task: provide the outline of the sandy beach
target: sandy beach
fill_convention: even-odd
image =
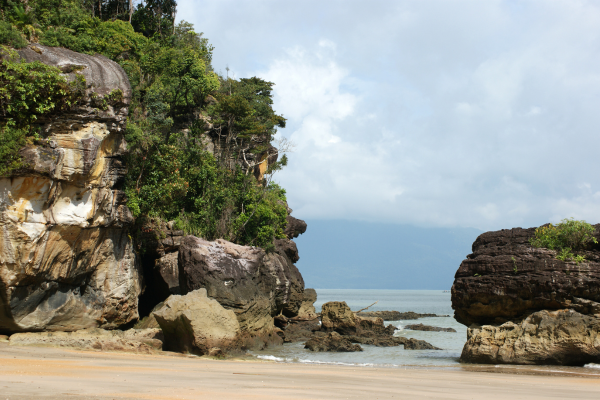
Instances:
[[[600,395],[600,377],[591,375],[557,376],[486,372],[463,369],[422,369],[378,368],[277,363],[239,360],[227,361],[181,356],[168,353],[153,355],[79,351],[37,347],[16,347],[0,342],[0,400],[33,399],[288,399],[396,399],[400,398],[441,399],[598,399]]]

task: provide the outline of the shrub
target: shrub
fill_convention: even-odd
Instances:
[[[7,125],[0,127],[0,176],[7,176],[14,170],[21,167],[22,165],[21,159],[18,153],[19,149],[26,145],[26,135],[27,131],[24,129],[17,129],[11,126]]]
[[[530,243],[535,247],[541,247],[550,249],[558,252],[557,258],[564,261],[573,260],[578,263],[584,261],[584,257],[580,255],[576,255],[574,251],[583,250],[589,243],[598,243],[597,239],[593,236],[596,229],[590,224],[584,221],[576,220],[572,219],[564,219],[556,226],[551,224],[537,228],[534,237],[530,239]]]
[[[14,48],[22,48],[27,46],[28,44],[27,40],[24,38],[22,34],[9,23],[0,20],[0,43]]]

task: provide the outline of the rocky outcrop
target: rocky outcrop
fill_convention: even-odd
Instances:
[[[233,310],[227,310],[215,300],[207,297],[207,290],[203,288],[191,292],[183,296],[173,295],[166,300],[161,308],[152,313],[163,331],[165,340],[164,349],[169,350],[200,355],[219,354],[223,351],[239,348],[240,326]]]
[[[111,331],[95,328],[70,332],[39,332],[17,333],[10,336],[10,345],[19,346],[45,346],[69,348],[83,350],[120,351],[142,353],[151,353],[162,350],[163,342],[163,337],[161,329],[146,329],[140,330],[132,329],[125,331],[113,330]]]
[[[376,317],[366,317],[357,315],[349,308],[345,302],[329,302],[324,304],[323,303],[321,315],[322,323],[320,331],[313,331],[313,337],[305,344],[307,348],[314,347],[319,349],[318,351],[340,351],[338,350],[326,350],[331,347],[335,349],[339,340],[338,336],[328,336],[325,334],[337,333],[350,342],[381,347],[389,347],[403,345],[406,350],[422,350],[426,349],[437,350],[440,349],[424,341],[408,338],[398,336],[394,336],[396,329],[393,325],[385,326],[382,318]]]
[[[535,228],[525,229],[514,229],[483,233],[473,244],[473,253],[467,256],[456,273],[452,293],[452,304],[457,322],[471,327],[461,360],[471,362],[542,363],[581,365],[595,356],[600,351],[600,343],[591,339],[596,325],[600,322],[600,252],[593,248],[581,251],[587,260],[579,264],[557,260],[555,251],[531,246],[528,241],[534,236]],[[580,332],[586,326],[590,335],[584,335]]]
[[[306,233],[307,225],[305,221],[298,219],[290,215],[286,217],[287,224],[284,232],[288,239],[292,239],[297,237],[301,234]],[[288,208],[288,214],[290,214],[292,210]]]
[[[342,302],[332,301],[333,302],[328,302],[322,305],[321,320],[323,329],[329,331],[336,331],[343,334],[352,334],[356,333],[357,327],[357,317],[348,306],[346,302]]]
[[[315,289],[305,289],[304,292],[302,302],[298,311],[298,319],[305,320],[315,320],[318,318],[314,304],[317,299],[317,294]]]
[[[467,340],[460,359],[465,362],[503,364],[542,364],[565,365],[581,365],[589,363],[598,363],[600,359],[600,319],[578,313],[572,310],[544,311],[534,312],[519,323],[510,321],[498,326],[482,326],[474,325],[468,329]]]
[[[275,310],[275,294],[276,282],[274,278],[262,264],[266,254],[262,249],[237,245],[221,239],[212,242],[192,236],[187,236],[183,239],[178,258],[180,287],[183,294],[205,287],[209,297],[214,299],[225,308],[234,311],[242,330],[252,335],[269,334],[273,329],[273,317]]]
[[[457,321],[468,326],[474,323],[482,324],[499,323],[514,319],[522,318],[537,310],[554,310],[568,308],[584,313],[588,313],[600,304],[600,251],[587,251],[583,252],[587,261],[579,264],[557,260],[555,251],[531,246],[528,240],[534,236],[535,228],[526,229],[514,228],[514,229],[483,233],[477,238],[473,245],[473,253],[467,256],[458,269],[452,289],[452,304]]]
[[[275,309],[288,317],[292,317],[298,315],[301,306],[304,300],[304,282],[302,276],[294,263],[299,260],[298,251],[295,244],[292,240],[284,239],[274,241],[276,251],[268,254],[264,257],[263,264],[268,272],[275,280]]]
[[[404,329],[413,330],[423,331],[442,332],[456,332],[456,330],[452,328],[445,328],[432,326],[421,324],[410,324],[412,325],[408,325],[404,326]]]
[[[357,344],[353,344],[350,340],[336,332],[331,332],[326,335],[314,337],[305,343],[305,348],[317,352],[350,352],[363,351],[362,347]]]
[[[421,313],[416,313],[411,311],[407,312],[389,311],[372,311],[368,312],[361,312],[357,313],[358,316],[371,317],[377,317],[381,318],[385,321],[391,321],[412,320],[421,318],[432,317],[448,317],[448,315],[439,315],[428,313],[423,314]]]
[[[133,219],[126,205],[125,195],[118,188],[126,172],[122,157],[127,152],[123,134],[131,91],[126,74],[119,65],[102,56],[90,56],[62,49],[37,45],[37,52],[28,47],[18,52],[27,62],[38,61],[61,68],[69,80],[77,73],[84,75],[89,86],[82,102],[68,112],[52,116],[41,122],[41,140],[20,150],[27,167],[15,172],[11,177],[0,178],[0,332],[41,331],[72,331],[92,327],[115,328],[136,320],[138,316],[138,298],[142,285],[138,262],[127,229]],[[95,100],[119,89],[124,96],[100,109],[95,106]]]

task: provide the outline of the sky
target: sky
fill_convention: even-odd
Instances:
[[[179,1],[177,18],[192,22],[215,48],[213,58],[214,70],[241,78],[258,76],[274,83],[274,109],[287,118],[287,127],[278,133],[295,143],[288,166],[274,177],[287,191],[288,201],[297,218],[317,220],[350,220],[432,227],[468,227],[483,230],[536,226],[570,217],[600,223],[600,177],[597,157],[600,146],[600,5],[598,1],[559,0],[535,1],[477,1],[229,0]]]

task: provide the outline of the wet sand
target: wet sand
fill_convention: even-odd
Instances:
[[[163,353],[154,355],[77,351],[50,348],[10,346],[6,343],[0,343],[0,400],[41,399],[221,399],[399,399],[404,398],[427,399],[600,399],[600,379],[598,375],[577,374],[570,376],[537,375],[528,373],[495,373],[494,368],[424,369],[377,368],[300,364],[288,364],[253,361],[221,361]]]

